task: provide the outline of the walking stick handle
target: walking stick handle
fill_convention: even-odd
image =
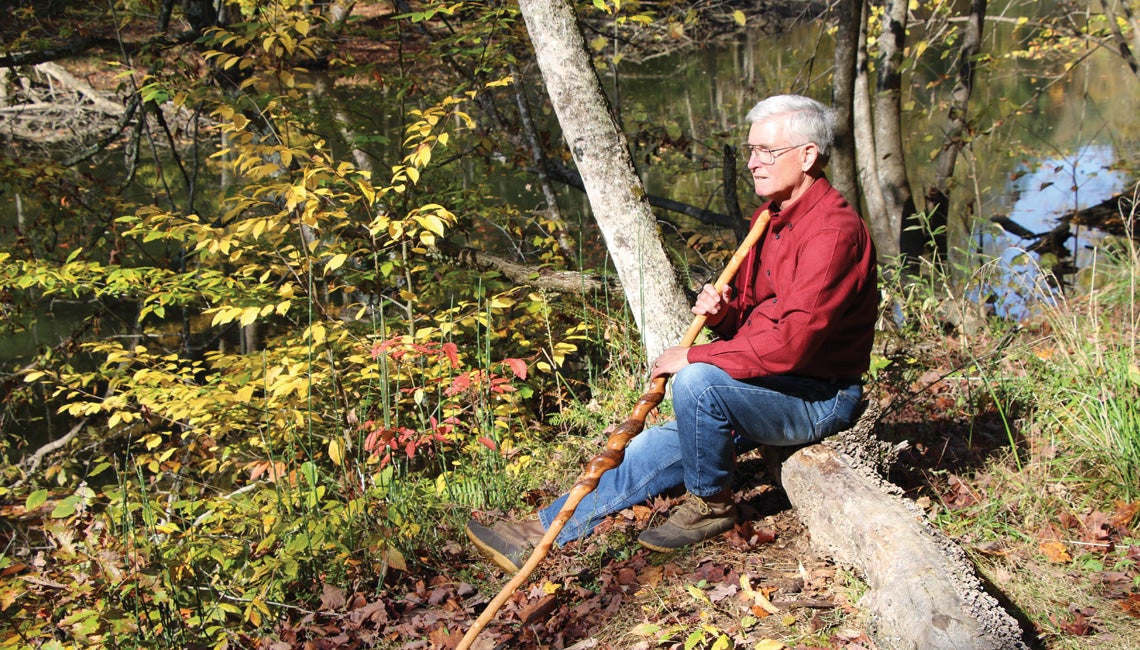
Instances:
[[[636,402],[629,417],[612,431],[607,441],[605,450],[590,460],[582,474],[572,487],[562,507],[524,565],[490,602],[457,646],[457,650],[468,650],[482,629],[494,618],[505,603],[529,577],[549,552],[556,538],[575,511],[582,499],[595,489],[603,473],[621,464],[627,443],[643,429],[646,416],[664,399],[667,376],[662,375],[653,379],[648,389]],[[762,235],[770,219],[770,212],[766,210],[757,216],[748,234],[737,249],[713,286],[720,292],[727,286]],[[696,316],[680,342],[681,347],[691,347],[707,320],[706,314]]]

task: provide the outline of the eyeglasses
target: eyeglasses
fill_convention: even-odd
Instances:
[[[741,154],[746,161],[750,161],[754,155],[762,165],[770,165],[774,163],[776,158],[784,152],[804,146],[812,143],[804,143],[796,145],[774,149],[761,145],[754,145],[746,143],[741,146]]]

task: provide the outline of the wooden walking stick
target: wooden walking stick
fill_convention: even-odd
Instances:
[[[637,400],[630,416],[613,430],[607,441],[605,450],[592,458],[581,476],[572,487],[564,504],[525,564],[488,605],[457,646],[457,650],[468,650],[480,632],[495,616],[508,599],[529,577],[549,552],[557,536],[574,513],[581,500],[595,489],[602,475],[607,471],[620,465],[624,457],[624,451],[630,440],[643,430],[646,417],[664,398],[667,376],[661,375],[653,380],[645,393]],[[729,284],[751,249],[762,235],[770,219],[770,214],[766,209],[756,219],[748,234],[731,258],[714,285],[719,293]],[[705,325],[706,315],[697,315],[679,345],[690,348]]]

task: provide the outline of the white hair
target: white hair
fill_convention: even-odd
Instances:
[[[776,95],[758,102],[747,114],[746,118],[749,123],[756,123],[777,115],[787,114],[787,125],[791,134],[806,142],[811,142],[816,145],[823,163],[828,159],[835,137],[836,119],[834,110],[811,98],[799,95]]]

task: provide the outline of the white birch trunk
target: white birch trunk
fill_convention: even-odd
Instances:
[[[661,235],[625,140],[613,118],[572,9],[564,0],[521,0],[519,6],[529,32],[550,99],[584,184],[591,207],[622,284],[627,302],[638,327],[649,359],[680,340],[691,317],[687,300],[663,245]]]

